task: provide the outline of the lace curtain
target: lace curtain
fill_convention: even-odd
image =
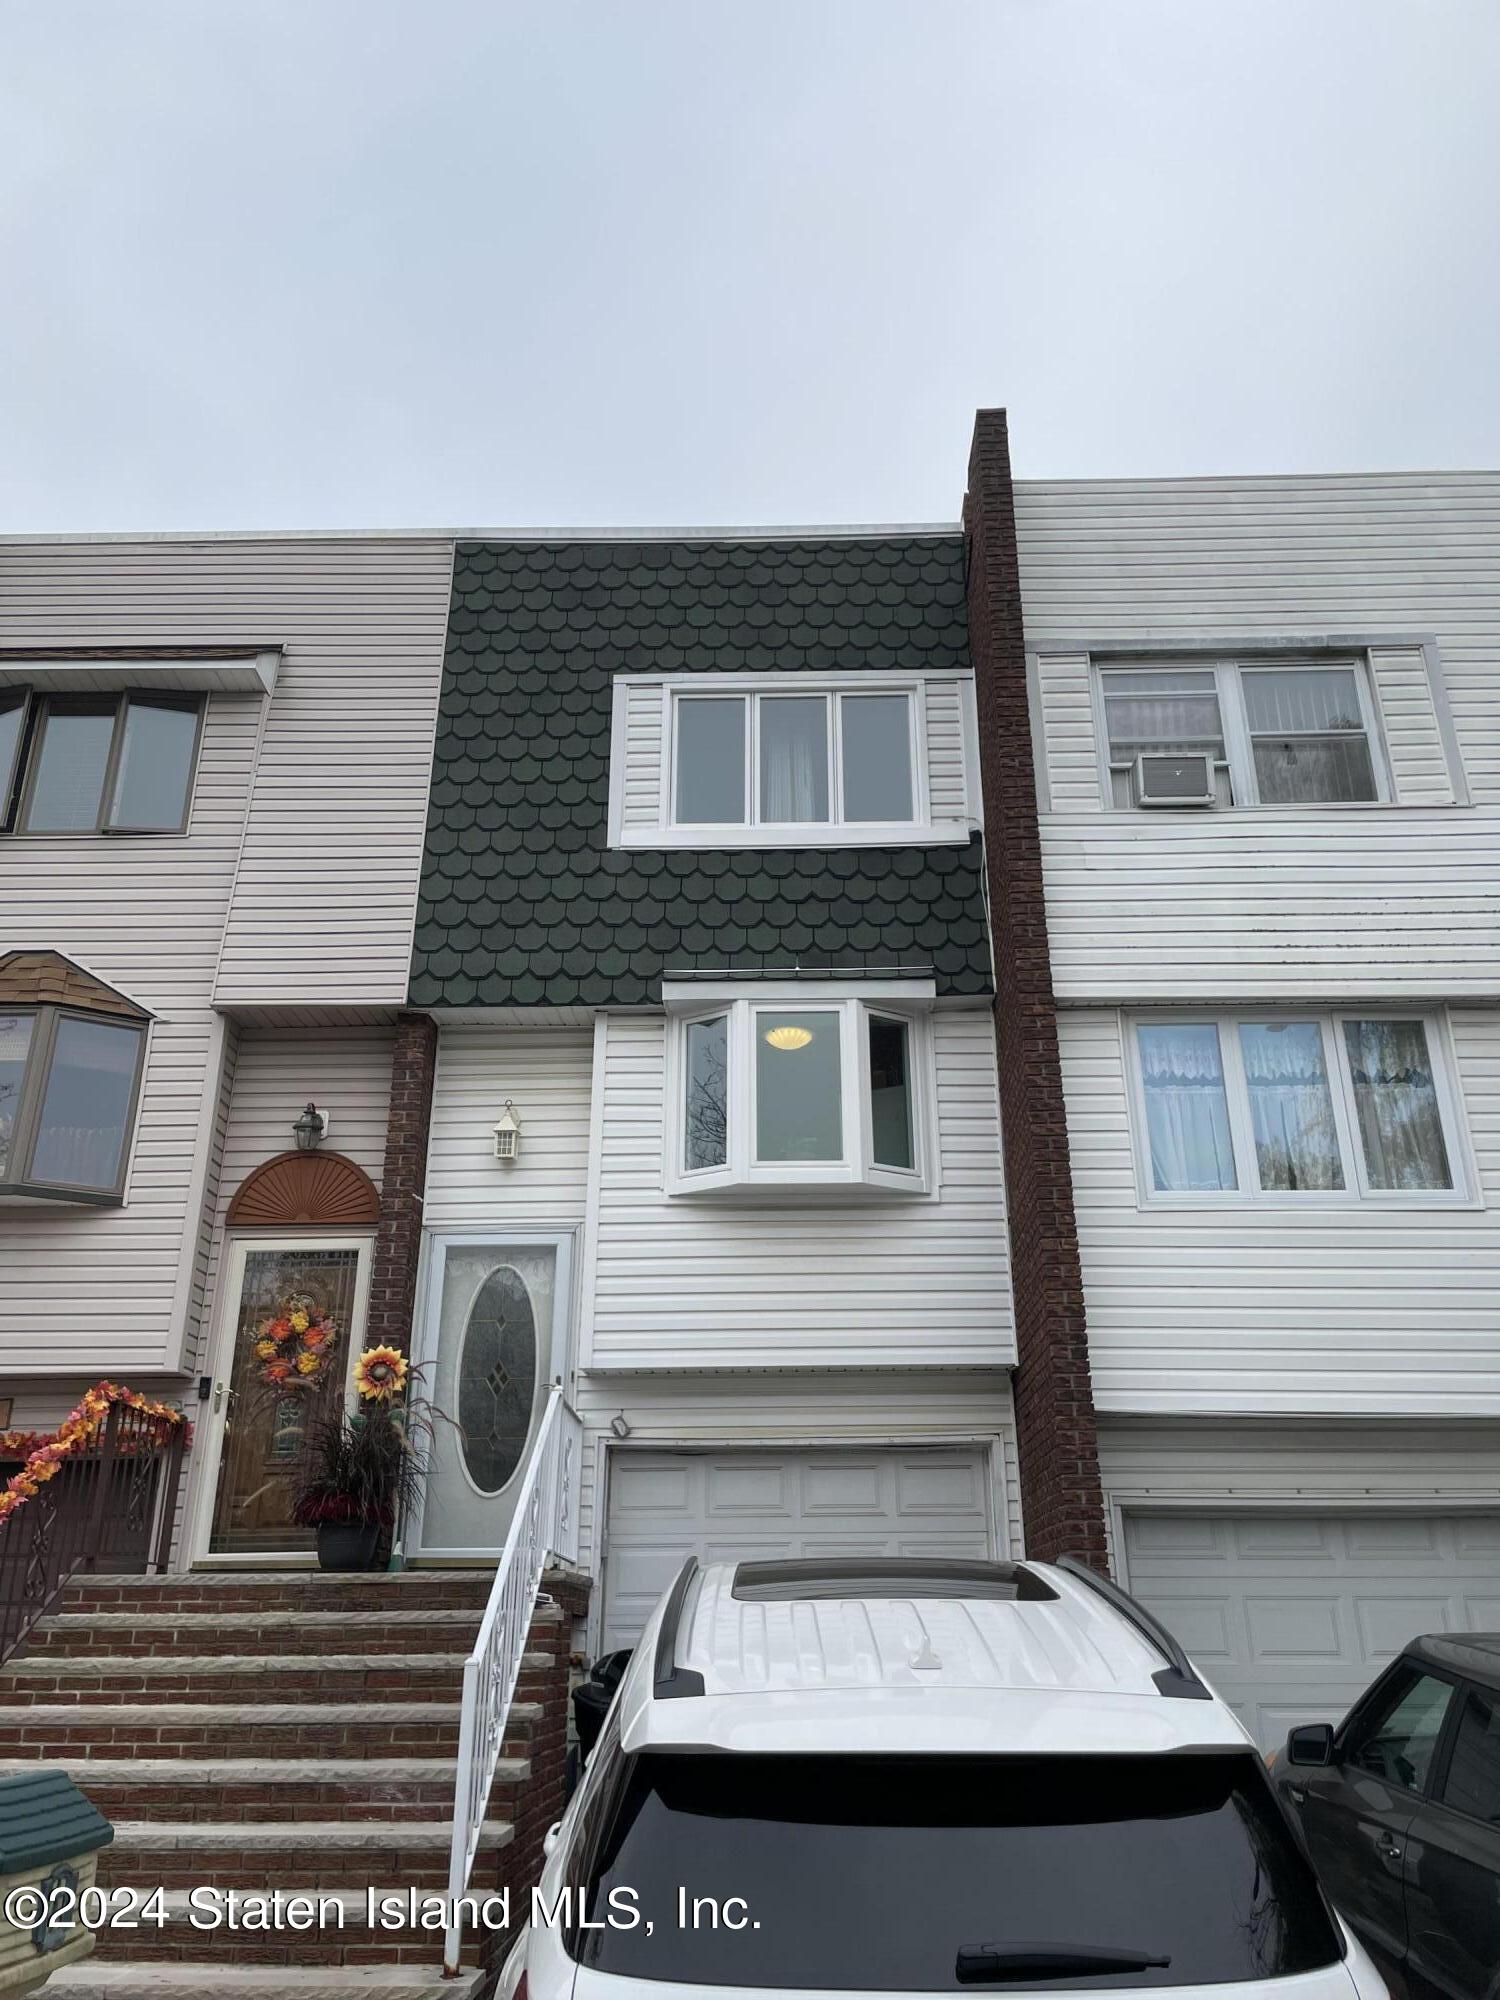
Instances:
[[[1137,1032],[1146,1103],[1148,1135],[1154,1185],[1161,1191],[1233,1190],[1237,1184],[1217,1028],[1210,1023],[1142,1024]]]
[[[823,699],[785,698],[760,702],[761,819],[773,823],[820,822],[828,819],[827,707]]]
[[[1279,1024],[1242,1024],[1238,1031],[1249,1096],[1260,1186],[1268,1190],[1341,1190],[1345,1185],[1320,1028],[1314,1021]]]

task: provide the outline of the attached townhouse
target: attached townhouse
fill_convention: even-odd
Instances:
[[[46,1431],[101,1377],[187,1408],[198,1423],[177,1550],[181,1562],[287,1548],[276,1463],[290,1442],[272,1396],[240,1397],[255,1361],[241,1336],[276,1295],[313,1290],[348,1328],[363,1317],[377,1240],[396,1011],[405,1003],[449,593],[451,542],[439,538],[99,538],[0,541],[0,1387],[12,1432]],[[297,1272],[312,1217],[338,1220],[319,1271]],[[310,1104],[327,1116],[327,1133],[293,1133]]]
[[[464,1434],[444,1433],[413,1555],[490,1557],[551,1380],[562,1380],[583,1421],[582,1564],[597,1578],[593,1630],[605,1648],[628,1644],[686,1553],[1003,1553],[1020,1545],[1009,1372],[1014,1357],[961,536],[952,532],[459,544],[410,1001],[430,1019],[431,1123],[422,1203],[426,1243],[414,1349]],[[495,1124],[517,1125],[515,1158],[497,1158]]]
[[[1459,474],[1017,483],[1014,497],[1049,947],[1077,1232],[1059,1267],[1080,1264],[1090,1382],[1075,1369],[1071,1388],[1098,1440],[1076,1456],[1078,1508],[1104,1514],[1115,1573],[1163,1616],[1269,1746],[1299,1719],[1334,1718],[1413,1632],[1500,1625],[1500,787],[1500,477]]]

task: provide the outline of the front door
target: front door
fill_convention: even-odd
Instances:
[[[438,1411],[430,1441],[431,1462],[415,1554],[493,1559],[504,1543],[517,1492],[552,1382],[561,1378],[566,1362],[571,1236],[511,1239],[495,1235],[453,1234],[429,1238],[418,1347],[426,1391]]]
[[[226,1325],[221,1326],[218,1375],[223,1386],[217,1485],[207,1550],[214,1557],[312,1554],[315,1534],[291,1524],[290,1506],[299,1449],[310,1425],[341,1408],[361,1341],[368,1281],[368,1239],[312,1240],[233,1239],[227,1247]]]

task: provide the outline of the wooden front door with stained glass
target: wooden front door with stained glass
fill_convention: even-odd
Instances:
[[[233,1325],[217,1486],[209,1549],[212,1555],[300,1554],[314,1550],[314,1533],[294,1526],[290,1520],[291,1476],[308,1425],[335,1412],[344,1402],[362,1328],[368,1247],[359,1243],[336,1245],[291,1241],[240,1241],[229,1245],[228,1293]]]

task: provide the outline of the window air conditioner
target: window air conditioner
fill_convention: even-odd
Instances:
[[[1213,756],[1205,752],[1159,752],[1138,755],[1133,770],[1134,803],[1143,807],[1211,807],[1218,800]]]

